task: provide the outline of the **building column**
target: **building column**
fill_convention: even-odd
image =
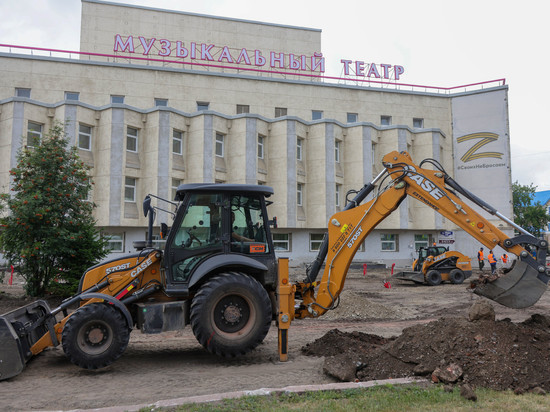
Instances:
[[[297,196],[296,192],[297,188],[296,163],[297,138],[296,129],[296,121],[287,121],[287,138],[286,142],[287,162],[286,174],[287,188],[287,203],[286,207],[287,213],[287,227],[296,227],[297,215]]]
[[[76,123],[77,115],[77,105],[65,103],[64,124],[64,131],[68,140],[69,146],[77,146],[77,135],[78,137],[77,128],[77,121]]]
[[[245,138],[246,142],[245,153],[245,182],[248,184],[257,184],[257,119],[253,118],[246,118],[246,134]]]
[[[215,156],[214,149],[214,144],[213,115],[204,115],[204,124],[203,147],[204,158],[203,169],[203,183],[214,183]]]
[[[364,185],[373,180],[373,172],[372,174],[373,166],[372,139],[372,128],[367,126],[362,126],[362,138],[363,160],[363,179]]]
[[[441,151],[440,132],[432,132],[432,157],[438,162],[442,163],[441,155]],[[434,222],[436,229],[443,229],[443,217],[441,214],[434,211],[435,219],[434,217]]]
[[[121,218],[122,212],[121,208],[122,200],[122,193],[124,184],[123,179],[124,155],[125,147],[124,143],[125,139],[124,109],[118,109],[112,108],[111,138],[110,163],[110,175],[109,180],[110,184],[109,193],[109,226],[119,226],[121,223]]]
[[[10,165],[10,169],[17,167],[17,154],[21,148],[23,144],[24,139],[26,139],[24,128],[24,115],[25,103],[21,102],[13,102],[13,112],[12,135],[11,142]]]
[[[330,218],[334,214],[335,208],[335,187],[336,183],[335,176],[335,146],[334,123],[328,121],[325,125],[325,172],[325,183],[326,197],[325,201],[326,207],[325,206],[326,221],[328,222]]]

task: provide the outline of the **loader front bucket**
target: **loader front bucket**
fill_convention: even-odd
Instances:
[[[474,289],[474,293],[495,301],[505,306],[516,309],[526,308],[535,304],[540,298],[547,288],[548,277],[544,275],[539,277],[540,273],[523,261],[516,261],[515,264],[507,274],[491,282],[480,284]],[[546,282],[540,279],[546,279]]]
[[[33,355],[31,348],[43,335],[49,332],[53,334],[55,322],[55,318],[51,313],[51,309],[46,301],[40,300],[0,316],[0,380],[4,380],[10,378],[19,374]]]

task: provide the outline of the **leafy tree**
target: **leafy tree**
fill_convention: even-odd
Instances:
[[[514,182],[512,187],[513,191],[513,210],[515,223],[522,227],[537,237],[541,235],[550,220],[550,216],[547,212],[545,207],[538,202],[535,204],[533,203],[536,189],[536,187],[531,184],[529,186],[521,185],[517,182]]]
[[[23,147],[17,154],[18,165],[9,172],[12,178],[12,195],[2,194],[2,200],[7,206],[9,213],[1,219],[3,229],[0,234],[0,242],[5,258],[17,268],[26,282],[26,293],[30,296],[43,296],[47,293],[69,295],[75,292],[80,279],[85,270],[108,253],[106,240],[101,237],[96,227],[92,214],[94,205],[86,199],[92,186],[88,175],[88,167],[80,160],[75,147],[70,148],[61,124],[57,122],[37,147]]]

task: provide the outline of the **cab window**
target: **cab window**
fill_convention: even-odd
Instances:
[[[232,250],[244,253],[269,253],[263,214],[259,198],[237,195],[231,197],[231,236]]]
[[[189,205],[186,211],[183,219],[173,240],[172,246],[178,248],[194,249],[203,248],[221,245],[221,196],[218,194],[212,195],[198,194],[194,194],[189,201]]]

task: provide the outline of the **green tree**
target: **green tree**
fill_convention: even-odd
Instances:
[[[12,194],[3,194],[2,198],[9,212],[2,219],[2,230],[0,234],[0,242],[5,258],[16,267],[26,282],[26,293],[30,296],[43,296],[47,293],[69,295],[75,292],[80,279],[85,270],[98,261],[108,253],[106,240],[101,237],[92,215],[93,203],[87,200],[91,185],[87,167],[80,159],[75,147],[69,148],[62,124],[56,123],[37,147],[23,147],[17,154],[17,166],[9,172],[12,178],[11,190]]]
[[[514,182],[512,187],[513,191],[513,204],[514,222],[528,231],[535,236],[539,237],[550,220],[550,216],[547,212],[545,207],[538,202],[534,204],[534,198],[536,190],[536,187],[531,184],[529,186],[521,185],[517,182]]]

